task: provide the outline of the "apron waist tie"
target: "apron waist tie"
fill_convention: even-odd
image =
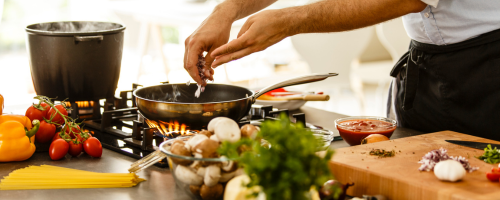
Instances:
[[[397,76],[402,70],[406,70],[405,71],[402,78],[407,80],[404,83],[404,92],[405,90],[403,101],[403,110],[409,110],[413,108],[413,102],[415,98],[418,86],[419,72],[418,65],[423,62],[423,52],[416,49],[412,47],[409,51],[404,54],[397,62],[394,67],[391,71],[390,75],[393,77],[397,77]]]

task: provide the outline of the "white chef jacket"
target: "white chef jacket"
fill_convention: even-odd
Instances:
[[[403,20],[404,26],[410,38],[419,42],[437,45],[446,45],[460,42],[500,28],[500,0],[421,0],[428,5],[425,9],[418,13],[411,13],[403,16]]]

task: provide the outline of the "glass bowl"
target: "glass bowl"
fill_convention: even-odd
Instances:
[[[348,144],[352,146],[361,144],[361,140],[372,134],[379,134],[384,135],[389,138],[391,137],[393,133],[397,126],[397,122],[391,119],[383,117],[365,116],[354,116],[352,117],[346,117],[335,120],[335,125],[338,130],[340,135]],[[375,125],[378,123],[382,123],[383,124]],[[373,127],[371,126],[376,125]]]
[[[224,172],[223,166],[227,166],[230,160],[224,157],[220,158],[199,158],[174,154],[170,150],[174,142],[178,140],[186,141],[193,136],[186,136],[168,140],[160,144],[160,150],[167,155],[168,163],[176,184],[178,188],[188,195],[193,199],[202,199],[201,195],[212,195],[212,199],[222,199],[226,183],[241,172],[241,169],[231,169],[235,171],[228,170],[231,172]],[[198,174],[204,174],[200,168],[204,168],[205,173],[211,165],[211,168],[220,169],[221,176],[214,186],[210,187],[206,185],[207,177],[204,175],[202,176]],[[195,178],[193,179],[193,174],[188,174],[194,171]],[[214,184],[213,179],[212,180],[212,184]],[[202,180],[200,185],[200,179]]]

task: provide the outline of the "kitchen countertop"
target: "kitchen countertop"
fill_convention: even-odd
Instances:
[[[45,199],[52,200],[63,199],[80,200],[97,199],[116,200],[139,199],[178,200],[189,199],[189,197],[181,191],[176,189],[174,180],[169,169],[152,166],[138,173],[141,178],[145,178],[148,181],[142,182],[135,187],[129,188],[82,189],[42,190],[28,190],[6,191],[0,191],[0,200],[21,199]],[[30,159],[20,162],[0,163],[0,177],[6,176],[14,170],[32,165],[40,165],[44,164],[77,169],[99,172],[116,173],[126,173],[129,167],[136,159],[109,150],[104,148],[102,158],[92,158],[84,153],[77,158],[67,155],[64,160],[56,161],[52,161],[47,152],[36,152]],[[305,106],[299,110],[290,112],[291,114],[301,112],[306,113],[306,122],[322,126],[326,129],[335,130],[334,119],[346,116],[339,114]],[[422,134],[423,133],[414,130],[402,128],[397,128],[391,139],[406,137]],[[332,142],[331,148],[340,148],[350,146],[341,140]]]

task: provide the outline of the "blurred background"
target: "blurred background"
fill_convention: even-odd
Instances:
[[[126,25],[122,66],[117,92],[131,89],[134,82],[146,86],[159,84],[166,81],[173,83],[184,83],[191,79],[183,67],[184,41],[222,0],[43,0],[0,0],[0,92],[5,98],[5,112],[23,114],[36,94],[31,78],[29,61],[26,49],[26,36],[25,27],[30,24],[55,21],[98,21],[117,22]],[[278,81],[305,74],[335,72],[341,75],[317,83],[290,87],[289,90],[323,92],[332,98],[326,102],[307,102],[306,106],[310,106],[352,116],[359,115],[385,116],[388,89],[391,78],[389,74],[393,64],[406,50],[410,41],[404,30],[401,19],[396,19],[384,23],[358,30],[339,33],[317,34],[303,34],[290,37],[265,50],[219,67],[215,71],[215,82],[239,85],[254,89],[258,89]],[[280,0],[267,9],[276,9],[307,4],[312,2],[307,0]],[[233,24],[230,40],[234,38],[246,19],[242,19]]]

